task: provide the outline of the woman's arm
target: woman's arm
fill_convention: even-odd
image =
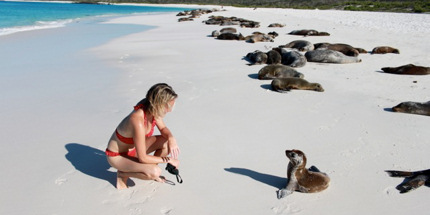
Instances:
[[[156,121],[157,128],[159,129],[161,135],[168,140],[168,152],[173,158],[177,159],[179,155],[180,151],[175,138],[172,134],[171,132],[166,125],[165,125],[163,120],[161,119],[163,118],[157,118]]]

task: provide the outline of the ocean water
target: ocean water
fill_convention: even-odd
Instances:
[[[0,36],[17,32],[24,31],[60,27],[79,19],[98,16],[111,16],[127,14],[163,12],[177,12],[190,9],[190,8],[157,7],[147,6],[118,5],[88,4],[78,4],[61,2],[25,2],[21,1],[17,2],[11,1],[0,1]]]

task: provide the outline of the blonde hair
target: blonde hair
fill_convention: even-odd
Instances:
[[[143,104],[143,107],[144,111],[156,117],[162,116],[163,112],[166,107],[167,104],[174,99],[176,99],[178,96],[174,91],[171,86],[168,85],[164,83],[158,83],[160,84],[156,84],[149,89],[146,95],[146,98],[140,101],[138,104]]]

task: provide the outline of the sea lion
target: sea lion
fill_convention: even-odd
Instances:
[[[316,49],[318,50],[309,51],[305,53],[305,56],[308,62],[332,63],[337,63],[341,64],[348,63],[354,63],[361,62],[361,59],[357,58],[358,57],[347,56],[340,52],[332,50],[326,49]]]
[[[268,80],[278,78],[286,78],[290,77],[303,78],[304,76],[303,74],[298,72],[294,69],[290,67],[280,64],[271,64],[273,65],[268,65],[259,70],[258,74],[258,78],[261,80]]]
[[[270,24],[268,27],[281,27],[279,28],[285,27],[285,24],[275,23]]]
[[[423,103],[407,101],[408,102],[403,102],[391,108],[395,112],[407,113],[430,116],[430,101]]]
[[[280,53],[274,50],[271,50],[266,53],[267,57],[267,62],[265,63],[270,64],[280,64],[282,59],[282,57]]]
[[[402,177],[406,178],[405,181],[400,184],[395,188],[401,192],[399,193],[406,193],[412,190],[414,190],[418,188],[423,185],[430,186],[430,169],[426,169],[428,170],[416,171],[412,172],[406,171],[402,171],[386,170],[389,176],[394,177]]]
[[[311,29],[304,29],[300,30],[296,30],[292,31],[289,33],[287,33],[291,35],[306,36],[329,36],[330,34],[326,32],[321,32]]]
[[[332,50],[338,51],[348,56],[354,56],[354,57],[358,56],[360,52],[355,48],[350,45],[346,44],[339,43],[335,44],[325,43],[318,43],[314,44],[315,49],[324,49],[324,48]]]
[[[218,34],[217,39],[222,40],[243,40],[246,38],[241,34],[227,33],[223,33],[219,35]]]
[[[293,50],[289,51],[285,49],[281,49],[282,55],[282,59],[281,63],[288,66],[295,67],[302,67],[306,64],[307,60],[305,56],[299,52],[295,50]]]
[[[430,67],[427,67],[417,66],[413,64],[409,64],[405,65],[397,67],[385,67],[380,69],[386,73],[396,74],[407,75],[426,75],[430,74]]]
[[[305,155],[301,150],[286,150],[285,152],[290,161],[289,162],[287,170],[288,183],[286,188],[282,189],[278,191],[278,199],[283,198],[291,194],[295,191],[306,193],[311,193],[320,192],[324,190],[329,186],[330,178],[324,173],[320,172],[317,168],[313,166],[309,169],[306,169],[306,165],[307,159]]]
[[[322,86],[318,83],[310,83],[304,79],[300,78],[275,78],[271,83],[272,90],[283,93],[286,92],[290,91],[291,89],[306,90],[311,90],[319,92],[324,92],[324,90]]]
[[[237,29],[232,27],[225,27],[227,28],[222,28],[220,31],[220,33],[237,33]]]
[[[281,48],[292,48],[296,49],[300,51],[309,51],[314,50],[314,46],[311,42],[303,40],[296,40],[284,45],[278,46]]]
[[[275,36],[266,34],[259,32],[253,32],[252,34],[246,37],[245,38],[246,41],[250,43],[263,42],[274,42],[274,40]]]
[[[389,53],[400,54],[399,50],[395,48],[387,46],[378,46],[380,47],[376,47],[372,50],[371,54],[385,54]]]
[[[220,31],[216,30],[214,30],[213,32],[212,30],[211,36],[214,37],[218,37],[220,35]]]
[[[266,63],[268,58],[267,54],[257,50],[256,51],[248,53],[246,56],[247,59],[253,64],[264,64]]]

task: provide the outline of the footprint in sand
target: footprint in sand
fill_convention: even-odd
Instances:
[[[60,185],[61,185],[67,182],[68,181],[68,177],[69,175],[74,173],[75,171],[76,170],[71,170],[59,177],[55,180],[55,184]]]
[[[164,208],[160,210],[161,213],[165,215],[171,214],[169,213],[173,210],[168,208]]]
[[[301,209],[296,208],[292,208],[291,205],[280,205],[282,206],[274,207],[271,208],[274,213],[277,214],[293,214],[301,212]]]

